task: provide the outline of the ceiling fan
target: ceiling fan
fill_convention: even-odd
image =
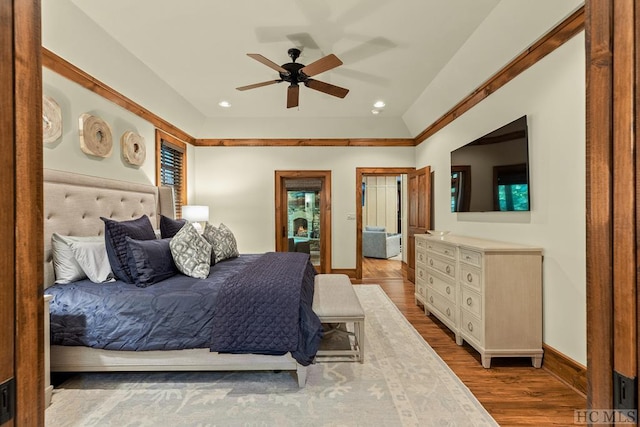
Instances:
[[[344,63],[333,54],[327,55],[308,65],[301,64],[295,62],[301,53],[300,49],[294,48],[288,49],[288,54],[292,62],[279,65],[259,54],[246,54],[250,57],[279,72],[281,79],[266,81],[236,88],[241,91],[283,82],[284,81],[290,83],[287,93],[287,108],[297,107],[299,104],[299,84],[303,84],[307,87],[336,97],[343,98],[348,94],[349,90],[344,88],[327,83],[311,78],[311,77],[339,66]]]

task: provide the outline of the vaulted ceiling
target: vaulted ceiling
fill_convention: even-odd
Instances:
[[[372,118],[375,101],[382,100],[387,106],[378,109],[381,117],[401,117],[495,6],[499,0],[248,0],[224,1],[198,0],[181,1],[169,0],[71,0],[81,11],[183,97],[206,117],[302,118],[307,117]],[[287,82],[240,92],[236,87],[280,78],[276,71],[247,56],[246,53],[257,53],[280,65],[291,61],[286,52],[293,46],[302,50],[298,63],[309,64],[328,54],[335,54],[344,64],[315,76],[318,80],[349,89],[348,95],[342,99],[301,86],[299,108],[286,109]],[[217,105],[222,101],[228,101],[232,107],[224,108]]]

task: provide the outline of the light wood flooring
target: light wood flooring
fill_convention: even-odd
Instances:
[[[436,352],[449,366],[501,426],[568,426],[573,425],[574,410],[586,408],[586,398],[544,369],[536,369],[531,366],[529,358],[494,358],[490,369],[484,369],[481,364],[479,354],[466,343],[462,346],[456,345],[453,334],[440,322],[432,316],[425,316],[423,309],[415,305],[414,294],[414,285],[406,279],[406,273],[402,271],[401,261],[391,261],[363,258],[363,279],[353,282],[368,284],[379,284],[408,320]]]

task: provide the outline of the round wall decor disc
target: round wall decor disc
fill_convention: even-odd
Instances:
[[[121,147],[122,155],[125,161],[132,165],[140,166],[144,163],[146,156],[146,149],[144,137],[131,131],[126,131],[121,137]]]
[[[43,143],[52,143],[62,136],[62,115],[61,108],[53,98],[43,94],[43,109],[42,113],[43,125]]]
[[[106,122],[100,118],[84,112],[79,119],[79,131],[81,148],[84,153],[100,157],[108,157],[111,155],[113,146],[112,136],[110,128]]]

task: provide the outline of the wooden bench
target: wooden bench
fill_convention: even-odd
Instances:
[[[319,274],[315,277],[313,309],[323,324],[333,325],[330,330],[325,331],[325,335],[335,333],[346,335],[349,341],[349,348],[331,349],[320,349],[316,355],[321,358],[327,356],[347,356],[362,363],[364,362],[364,348],[365,330],[364,326],[365,314],[348,276],[343,274]],[[353,333],[347,330],[346,323],[353,323]]]

